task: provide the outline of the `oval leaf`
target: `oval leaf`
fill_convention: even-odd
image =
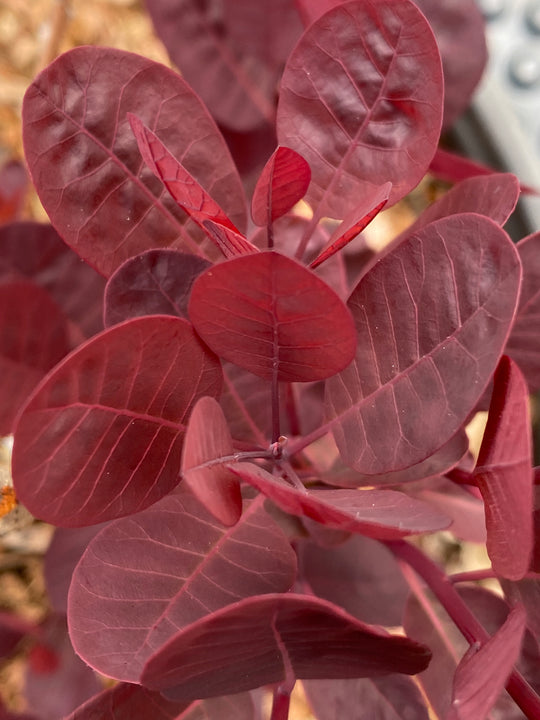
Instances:
[[[103,332],[80,347],[52,371],[36,390],[21,414],[16,430],[13,454],[13,478],[18,497],[35,516],[57,525],[78,526],[94,524],[142,510],[172,490],[177,484],[183,438],[190,411],[197,399],[204,395],[217,395],[221,389],[222,375],[218,360],[203,347],[187,321],[167,316],[149,316],[128,321]]]
[[[299,151],[311,167],[312,179],[306,198],[316,209],[317,215],[343,218],[373,186],[389,181],[393,184],[389,204],[395,203],[417,184],[424,174],[437,146],[442,118],[442,70],[435,38],[425,18],[413,3],[400,0],[356,0],[336,7],[314,22],[306,31],[289,57],[282,79],[277,120],[278,142]]]
[[[257,183],[253,194],[251,207],[252,217],[255,224],[262,226],[269,224],[289,211],[297,202],[303,198],[308,188],[311,177],[311,170],[303,157],[293,150],[287,147],[279,146],[266,164]]]
[[[223,137],[199,98],[179,76],[164,66],[138,55],[115,49],[98,47],[78,47],[60,56],[37,77],[26,92],[23,107],[23,137],[27,163],[42,203],[60,234],[80,255],[107,276],[128,258],[155,247],[171,247],[202,253],[184,227],[186,217],[142,160],[127,118],[127,112],[135,113],[158,134],[173,154],[225,211],[238,228],[243,231],[245,223],[245,194]]]
[[[218,355],[263,378],[270,379],[276,374],[278,380],[306,382],[326,378],[344,368],[353,358],[356,341],[353,323],[350,313],[334,291],[313,273],[295,261],[275,252],[262,252],[221,263],[200,276],[194,283],[189,308],[190,317],[197,331],[203,339]]]
[[[211,263],[202,257],[173,250],[150,250],[128,260],[117,269],[110,278],[105,289],[105,301],[104,320],[107,327],[134,317],[156,314],[164,314],[187,318],[187,308],[192,285],[197,276],[210,267]]]
[[[227,457],[232,455],[234,451],[232,440],[223,411],[217,401],[210,397],[203,397],[197,403],[191,415],[186,433],[182,461],[182,474],[184,481],[199,500],[212,515],[226,526],[232,525],[238,521],[242,511],[242,503],[239,480],[224,464]],[[223,462],[213,462],[223,457]]]
[[[238,692],[281,681],[292,676],[301,679],[367,677],[395,672],[414,674],[425,668],[430,660],[430,650],[404,637],[391,636],[382,630],[362,623],[330,603],[314,597],[292,594],[274,594],[249,598],[229,606],[177,633],[166,646],[148,661],[141,679],[142,685],[162,691],[165,697],[176,700]]]
[[[449,518],[435,510],[425,503],[411,498],[401,493],[388,490],[381,491],[337,490],[312,490],[304,492],[295,488],[287,482],[250,463],[241,463],[229,467],[237,476],[257,489],[275,502],[281,509],[291,514],[307,517],[329,527],[362,534],[372,538],[389,540],[403,537],[407,535],[446,528],[450,523]]]
[[[492,221],[479,215],[465,214],[441,219],[408,238],[387,254],[364,275],[352,293],[348,303],[355,319],[358,336],[356,359],[346,370],[327,382],[327,400],[330,423],[344,462],[364,474],[378,474],[406,468],[421,462],[441,448],[456,434],[481,396],[496,366],[513,320],[521,277],[519,257],[507,234]]]
[[[233,528],[227,529],[211,517],[189,492],[180,492],[165,498],[158,504],[135,517],[123,519],[109,525],[90,544],[74,574],[68,601],[68,616],[71,639],[76,650],[90,666],[111,677],[137,683],[143,666],[149,657],[160,650],[180,628],[184,628],[202,618],[210,617],[222,607],[251,595],[287,591],[294,581],[296,568],[295,556],[285,535],[264,510],[260,499],[247,507],[241,519]]]
[[[509,580],[519,580],[528,572],[534,543],[533,528],[533,493],[534,477],[532,465],[532,442],[530,426],[529,395],[524,377],[511,359],[504,356],[495,374],[491,404],[477,464],[473,476],[484,500],[486,517],[487,539],[487,549],[495,572]]]

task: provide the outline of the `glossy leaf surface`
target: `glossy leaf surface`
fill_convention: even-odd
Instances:
[[[251,207],[252,217],[256,225],[263,226],[287,213],[297,202],[303,198],[308,188],[311,177],[311,172],[308,164],[297,152],[287,147],[279,146],[266,164],[254,190]]]
[[[185,216],[142,160],[127,118],[127,112],[134,113],[158,135],[173,154],[219,204],[242,231],[245,220],[245,200],[242,187],[228,150],[214,122],[198,97],[178,75],[161,65],[141,56],[110,48],[78,47],[60,56],[37,77],[26,92],[23,109],[24,139],[26,159],[40,198],[58,232],[80,255],[107,276],[125,260],[146,250],[158,247],[171,247],[199,253],[198,244],[184,229]]]
[[[532,444],[530,429],[529,400],[527,385],[519,369],[510,358],[503,356],[495,374],[494,387],[487,423],[476,467],[473,476],[482,494],[485,506],[487,535],[487,549],[495,572],[509,580],[520,580],[528,572],[533,546],[533,491]]]
[[[131,318],[145,315],[160,314],[173,315],[187,319],[187,309],[191,287],[197,276],[210,267],[210,263],[202,257],[173,250],[150,250],[126,261],[110,277],[105,290],[105,301],[104,320],[107,327]]]
[[[352,319],[348,310],[336,294],[312,272],[295,261],[275,252],[264,252],[220,263],[199,277],[194,283],[189,308],[189,315],[197,331],[212,350],[222,357],[263,378],[270,379],[275,372],[279,381],[311,381],[325,378],[336,373],[350,362],[354,354],[355,338]]]
[[[232,440],[223,411],[217,401],[210,397],[203,397],[196,404],[190,417],[185,439],[182,461],[182,478],[199,500],[212,515],[226,526],[233,525],[238,521],[242,511],[242,503],[239,481],[223,463],[210,464],[221,457],[231,457],[234,451]]]
[[[282,509],[291,514],[307,517],[329,527],[362,534],[376,539],[394,539],[408,535],[447,527],[450,521],[446,516],[432,509],[426,504],[414,500],[403,494],[388,490],[384,491],[330,490],[298,490],[286,481],[271,474],[259,467],[250,463],[241,463],[229,466],[236,475],[271,499]]]
[[[161,690],[166,697],[177,700],[195,695],[201,697],[230,692],[228,688],[239,691],[281,681],[291,676],[303,679],[327,677],[368,677],[395,672],[414,674],[424,668],[429,661],[429,650],[407,638],[388,635],[383,631],[360,622],[330,603],[310,596],[288,594],[252,597],[230,606],[180,632],[158,653],[147,664],[141,680],[143,685]]]
[[[330,423],[344,462],[365,474],[377,474],[409,467],[424,460],[443,446],[453,437],[474,407],[487,384],[502,351],[514,316],[522,271],[517,253],[508,237],[495,223],[481,216],[465,213],[437,221],[408,238],[387,254],[364,275],[352,293],[348,303],[355,320],[358,337],[356,359],[344,372],[327,382],[327,398]]]
[[[190,410],[200,396],[219,394],[223,376],[217,359],[203,347],[186,320],[165,316],[149,316],[134,319],[105,331],[82,346],[58,365],[31,397],[18,421],[13,457],[13,475],[17,494],[22,502],[34,515],[62,526],[89,525],[142,510],[172,490],[177,484],[183,438]]]
[[[363,193],[388,181],[393,183],[389,204],[394,203],[416,185],[424,174],[436,148],[442,117],[442,72],[436,43],[427,21],[413,3],[396,0],[357,0],[336,7],[310,25],[289,57],[282,79],[277,120],[278,141],[296,150],[310,163],[312,180],[306,199],[319,214],[342,219],[358,202]]]
[[[253,502],[244,512],[240,521],[232,528],[226,528],[211,517],[189,493],[181,492],[170,496],[135,517],[122,519],[105,528],[90,544],[75,572],[69,596],[69,623],[71,639],[77,652],[93,667],[116,679],[137,682],[146,660],[163,647],[175,633],[202,618],[210,617],[221,608],[250,595],[288,591],[294,580],[296,567],[295,556],[284,534],[264,510],[260,501]]]

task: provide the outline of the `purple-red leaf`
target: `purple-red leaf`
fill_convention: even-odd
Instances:
[[[520,257],[505,232],[492,221],[479,215],[463,214],[441,219],[408,238],[388,253],[363,276],[351,295],[348,304],[354,316],[358,337],[356,359],[347,369],[327,382],[329,423],[345,463],[365,474],[378,474],[406,468],[421,462],[445,445],[460,428],[482,394],[496,366],[513,320],[521,277]]]
[[[310,268],[315,268],[325,261],[348,244],[356,236],[361,233],[387,203],[392,186],[391,183],[386,183],[380,187],[375,188],[363,198],[360,206],[355,207],[353,211],[348,214],[332,235],[327,245],[310,264]]]
[[[127,117],[128,112],[134,113],[158,135],[171,152],[217,202],[242,232],[245,221],[245,196],[239,177],[223,138],[200,99],[179,76],[167,68],[141,56],[115,49],[98,47],[78,47],[62,55],[38,75],[27,91],[23,107],[23,136],[27,163],[40,198],[53,223],[63,238],[85,259],[107,276],[125,260],[148,249],[170,247],[201,253],[196,242],[184,228],[186,217],[142,160]]]
[[[112,523],[91,542],[74,574],[69,597],[69,623],[71,639],[76,650],[88,664],[109,676],[125,681],[138,682],[143,665],[150,656],[159,651],[180,628],[185,628],[202,618],[210,617],[221,608],[248,596],[287,591],[294,581],[296,569],[295,556],[285,535],[265,511],[261,500],[255,500],[245,510],[239,522],[233,528],[226,528],[212,518],[190,493],[184,491],[171,495],[139,515]]]
[[[538,331],[538,324],[540,320],[540,231],[523,239],[516,245],[523,267],[523,278],[517,314],[505,351],[512,359],[516,361],[526,377],[530,392],[536,392],[540,387],[540,335]]]
[[[278,380],[302,382],[323,379],[337,373],[352,360],[356,343],[352,318],[346,307],[333,290],[308,269],[291,259],[275,252],[263,252],[238,258],[216,265],[198,278],[193,286],[189,308],[190,317],[197,331],[203,339],[218,355],[263,378],[270,379],[276,374]]]
[[[522,606],[516,606],[510,613],[504,624],[486,644],[479,648],[471,648],[458,665],[454,679],[452,704],[449,713],[445,716],[445,720],[484,720],[500,695],[519,655],[526,621],[526,614]]]
[[[150,250],[126,261],[110,277],[105,290],[104,323],[108,327],[134,317],[156,314],[169,314],[187,319],[187,309],[191,287],[197,276],[210,267],[210,263],[202,257],[173,250]]]
[[[231,258],[236,256],[258,252],[258,248],[235,230],[225,225],[215,222],[211,219],[207,219],[202,222],[203,228],[208,236],[219,249],[226,258]]]
[[[298,490],[286,481],[251,463],[240,463],[229,467],[237,476],[257,489],[272,500],[283,510],[291,514],[308,517],[324,525],[338,529],[362,534],[375,539],[396,539],[412,534],[443,529],[450,524],[449,518],[435,510],[425,503],[413,499],[401,493],[389,490],[380,491],[376,490]]]
[[[307,680],[303,684],[309,703],[318,720],[400,720],[430,720],[425,702],[417,685],[413,679],[402,675],[393,674],[376,678],[352,680]]]
[[[424,174],[437,146],[442,118],[442,70],[435,38],[425,18],[413,3],[400,0],[356,0],[336,7],[310,25],[289,57],[282,79],[277,120],[278,142],[299,151],[311,167],[312,181],[305,199],[316,208],[317,216],[345,217],[365,192],[388,181],[393,183],[389,204],[393,204],[417,184]]]
[[[198,92],[217,121],[232,130],[243,133],[273,123],[275,114],[275,98],[281,67],[301,32],[301,26],[293,3],[289,0],[225,0],[217,4],[201,3],[197,0],[146,0],[146,4],[158,34],[164,43],[172,60],[192,87]]]
[[[212,515],[226,526],[236,524],[242,512],[242,501],[240,491],[240,484],[236,476],[223,464],[234,452],[233,444],[226,420],[219,404],[211,397],[203,397],[196,404],[191,414],[186,434],[182,458],[182,475],[184,481],[199,500]],[[214,462],[221,457],[225,457],[223,462]]]
[[[69,350],[67,320],[46,290],[29,280],[21,279],[17,281],[0,284],[0,435],[7,435],[13,432],[16,416],[37,384],[44,376]]]
[[[311,172],[308,164],[297,152],[287,147],[279,146],[266,164],[259,178],[252,197],[251,211],[253,220],[256,225],[265,226],[288,212],[297,202],[303,198],[308,188],[311,176]]]
[[[177,633],[165,647],[148,661],[141,679],[142,685],[162,691],[165,697],[177,700],[239,692],[267,684],[276,683],[292,676],[303,679],[371,677],[396,672],[415,674],[427,666],[431,655],[427,648],[401,636],[391,636],[381,629],[362,623],[330,603],[314,597],[292,594],[274,594],[265,596],[254,596],[229,606]]]
[[[528,572],[533,546],[533,491],[532,446],[528,390],[524,377],[510,358],[503,356],[495,374],[492,398],[486,427],[473,477],[481,492],[485,503],[487,538],[487,550],[496,573],[510,580],[520,580]]]
[[[127,321],[96,336],[71,354],[47,376],[30,399],[19,418],[13,452],[13,479],[20,501],[36,516],[61,526],[79,526],[95,524],[144,509],[172,490],[177,485],[183,437],[190,411],[197,399],[204,395],[219,395],[223,376],[218,361],[200,342],[187,321],[175,317],[150,316]]]

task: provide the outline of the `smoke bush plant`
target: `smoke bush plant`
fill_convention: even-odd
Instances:
[[[19,500],[37,517],[58,527],[44,564],[52,615],[34,634],[27,690],[36,717],[253,719],[260,717],[258,687],[273,689],[272,720],[287,720],[291,689],[300,678],[318,720],[384,718],[457,719],[540,717],[538,558],[534,551],[534,481],[528,396],[540,386],[538,233],[514,245],[502,228],[520,194],[516,177],[496,173],[465,179],[432,205],[381,253],[373,255],[360,234],[378,212],[402,199],[423,178],[436,152],[440,133],[465,106],[486,62],[481,24],[472,2],[456,3],[478,53],[467,56],[467,78],[455,70],[462,58],[454,27],[437,2],[418,2],[434,27],[411,0],[332,2],[212,3],[148,1],[153,22],[185,77],[140,56],[108,48],[80,47],[63,54],[37,77],[26,94],[23,113],[25,153],[30,173],[53,227],[16,221],[1,228],[2,432],[14,432],[13,478]],[[449,578],[409,537],[449,528],[459,538],[487,543],[491,569]],[[490,408],[478,460],[470,455],[464,428],[477,410]],[[3,617],[4,655],[27,629]],[[483,576],[500,580],[504,598],[473,584]],[[119,683],[99,693],[91,668]],[[43,682],[49,676],[61,690],[44,702]],[[244,185],[251,189],[249,220]],[[61,619],[67,611],[69,642]]]

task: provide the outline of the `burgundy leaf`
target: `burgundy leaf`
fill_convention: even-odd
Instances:
[[[400,237],[412,234],[432,222],[441,218],[460,213],[473,212],[487,216],[503,227],[513,211],[519,197],[519,184],[517,178],[510,173],[493,173],[488,176],[474,176],[461,181],[453,187],[438,200],[428,207],[417,219]]]
[[[386,204],[391,190],[391,183],[386,183],[380,187],[376,188],[362,200],[362,204],[346,216],[343,221],[332,235],[328,244],[309,265],[314,269],[348,244],[356,236],[361,233]]]
[[[505,623],[500,629],[486,644],[479,648],[471,648],[458,665],[454,679],[452,707],[444,720],[484,720],[487,716],[502,691],[515,662],[519,656],[527,616],[522,606],[516,606],[510,613]]]
[[[429,714],[419,689],[413,679],[401,675],[393,674],[376,678],[353,680],[308,680],[303,683],[307,698],[318,720],[375,720],[404,720],[408,718],[416,720],[429,720]]]
[[[280,681],[291,676],[302,679],[370,677],[396,672],[414,674],[425,668],[430,658],[429,650],[405,637],[388,635],[384,630],[362,623],[330,603],[313,597],[293,594],[275,594],[248,598],[227,607],[177,633],[166,646],[148,661],[141,679],[142,685],[162,691],[165,697],[176,700],[217,695],[245,690]]]
[[[0,168],[0,223],[6,223],[18,218],[20,214],[28,187],[28,176],[24,166],[19,160],[11,160],[3,164]]]
[[[362,621],[391,627],[401,625],[408,592],[408,587],[393,555],[384,545],[369,538],[356,535],[334,548],[323,548],[312,542],[304,542],[299,545],[300,578],[302,582],[307,582],[314,594],[339,606]]]
[[[536,392],[540,387],[540,342],[537,330],[540,314],[540,231],[521,240],[517,245],[523,268],[523,278],[517,314],[505,351],[512,359],[516,361],[526,378],[531,392]]]
[[[56,528],[44,558],[44,576],[48,599],[53,610],[57,613],[67,614],[67,600],[68,592],[74,570],[91,539],[102,529],[103,524],[80,528]]]
[[[186,433],[182,459],[182,474],[184,481],[199,500],[214,517],[226,526],[234,525],[238,520],[242,511],[242,503],[239,481],[222,462],[212,463],[222,457],[230,459],[234,451],[232,440],[223,412],[218,402],[211,397],[203,397],[197,403],[192,412]]]
[[[348,304],[355,319],[358,338],[356,359],[344,372],[327,382],[328,411],[331,419],[327,426],[332,429],[344,462],[362,473],[375,475],[410,467],[421,462],[445,445],[461,427],[481,396],[497,363],[513,320],[521,276],[521,269],[517,252],[507,235],[492,221],[479,215],[463,214],[441,219],[409,237],[388,253],[363,276],[351,295]]]
[[[389,490],[380,491],[376,490],[298,490],[286,481],[273,475],[252,463],[241,463],[229,467],[238,477],[256,488],[274,502],[283,510],[294,515],[304,516],[330,527],[362,534],[375,539],[394,539],[413,534],[446,528],[450,522],[448,517],[434,510],[424,503],[413,499],[403,494]]]
[[[268,161],[258,181],[253,194],[251,208],[252,218],[256,225],[265,226],[285,214],[300,200],[304,197],[310,183],[311,173],[309,166],[300,154],[287,147],[279,146]]]
[[[449,151],[438,148],[429,166],[429,171],[436,177],[442,180],[453,183],[477,176],[489,176],[496,173],[495,169]],[[539,190],[520,183],[520,191],[527,194],[540,195]]]
[[[496,573],[510,580],[520,580],[528,572],[533,546],[533,495],[532,442],[530,431],[529,399],[527,386],[522,374],[510,358],[503,356],[495,374],[493,393],[486,427],[473,477],[481,492],[485,503],[487,538],[487,550]]]
[[[286,537],[265,511],[260,499],[247,507],[238,523],[233,528],[226,528],[211,517],[190,493],[184,491],[169,496],[153,507],[136,516],[111,523],[90,544],[74,574],[69,597],[69,623],[71,639],[76,650],[86,662],[108,676],[137,683],[144,663],[180,629],[213,614],[222,607],[254,594],[286,592],[294,581],[296,569],[295,556]]]
[[[169,314],[187,319],[187,309],[191,287],[196,277],[210,266],[209,262],[202,257],[173,250],[150,250],[126,261],[110,277],[105,290],[105,306],[104,317],[105,325],[109,327],[130,318],[154,314]]]
[[[233,130],[245,132],[273,122],[275,113],[275,96],[281,67],[301,32],[301,26],[295,9],[290,0],[226,0],[217,4],[202,4],[196,0],[147,0],[146,4],[157,32],[164,43],[172,60],[192,87],[199,93],[218,122]]]
[[[65,720],[123,720],[183,720],[255,720],[253,702],[249,694],[239,694],[232,697],[213,698],[201,701],[187,702],[177,702],[166,700],[160,693],[151,691],[138,685],[121,683],[105,690],[72,713]]]
[[[220,250],[226,258],[231,258],[240,255],[258,252],[258,248],[236,231],[225,225],[206,219],[202,224],[204,229],[208,236]]]
[[[35,516],[61,526],[81,526],[94,524],[142,510],[172,490],[178,482],[181,449],[188,416],[196,400],[203,395],[218,395],[223,376],[218,361],[201,344],[187,321],[166,315],[133,319],[109,329],[87,342],[69,356],[41,383],[22,412],[16,429],[13,456],[13,475],[15,487],[20,500]]]
[[[312,172],[312,180],[306,199],[316,210],[317,216],[345,217],[365,192],[388,181],[393,183],[389,204],[395,203],[417,184],[424,174],[436,148],[442,119],[442,72],[436,43],[428,23],[414,4],[400,0],[358,0],[337,6],[310,25],[289,57],[282,79],[277,120],[278,141],[296,150],[307,160]]]
[[[10,656],[15,650],[20,641],[26,636],[31,635],[37,632],[37,626],[17,615],[6,611],[0,611],[0,659],[4,659]]]
[[[194,283],[189,308],[190,317],[197,331],[203,339],[217,354],[263,378],[271,379],[275,373],[279,381],[297,381],[302,382],[326,378],[344,368],[353,358],[356,341],[350,313],[336,294],[312,272],[295,261],[275,252],[262,252],[221,263],[200,276]]]
[[[64,717],[99,692],[102,686],[95,673],[76,656],[71,645],[67,632],[65,615],[50,615],[41,626],[40,640],[31,649],[25,677],[25,698],[33,713],[42,720],[56,720]]]
[[[220,400],[220,404],[224,411],[231,434],[235,438],[241,438],[244,442],[251,443],[262,448],[267,448],[270,442],[271,432],[271,415],[268,411],[271,401],[271,388],[268,382],[233,364],[225,362],[223,367],[224,373],[224,388]]]
[[[222,136],[200,99],[178,75],[161,65],[141,56],[115,49],[96,47],[78,47],[59,57],[37,77],[27,91],[23,107],[24,143],[27,162],[39,196],[53,223],[64,239],[83,257],[107,276],[125,260],[148,249],[169,247],[203,253],[184,227],[186,217],[143,163],[126,115],[133,112],[159,136],[171,152],[226,212],[236,226],[243,230],[245,221],[245,199],[240,180]]]
[[[89,337],[103,329],[102,314],[102,298],[105,285],[105,279],[88,265],[80,260],[79,256],[68,247],[51,225],[27,221],[8,224],[0,228],[0,280],[4,282],[19,274],[35,282],[47,290],[57,304],[67,316],[77,327],[77,332],[85,337]]]
[[[31,281],[22,279],[18,281],[0,284],[0,435],[7,435],[13,432],[16,416],[37,384],[52,367],[69,351],[67,322],[65,317],[46,291]]]
[[[479,83],[486,65],[488,57],[485,34],[485,23],[478,4],[475,0],[454,0],[448,3],[442,3],[438,0],[414,0],[429,22],[435,34],[441,55],[444,77],[444,127],[448,129],[469,105],[474,91]]]

